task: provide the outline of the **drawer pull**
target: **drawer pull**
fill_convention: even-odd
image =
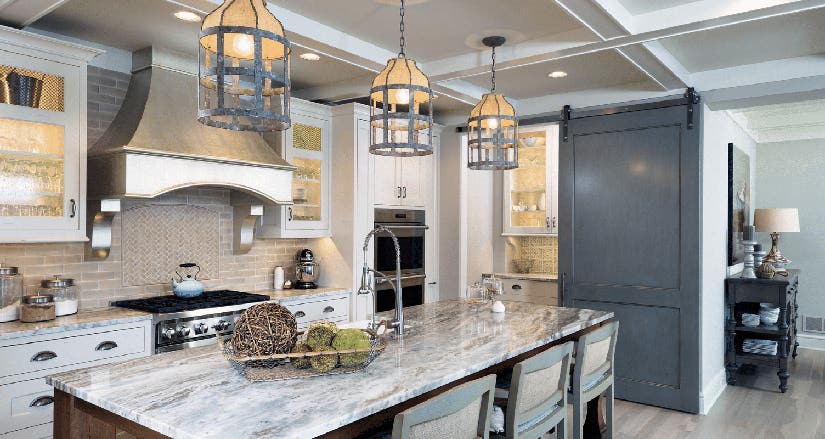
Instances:
[[[522,286],[518,284],[514,284],[512,287],[513,290],[521,290],[522,288]]]
[[[41,362],[51,360],[57,357],[57,353],[50,351],[43,351],[36,354],[31,358],[31,362]]]
[[[114,349],[118,347],[117,343],[113,341],[104,341],[97,345],[95,349],[97,351],[108,351]]]
[[[299,311],[295,313],[295,317],[298,318],[302,318],[306,316],[305,312],[301,311]]]
[[[324,313],[328,313],[333,312],[335,311],[334,307],[330,306],[326,306],[323,310]]]
[[[54,403],[54,398],[51,396],[42,396],[37,398],[30,403],[30,407],[42,407],[50,405]]]

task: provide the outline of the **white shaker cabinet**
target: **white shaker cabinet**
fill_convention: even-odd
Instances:
[[[86,239],[86,167],[87,63],[101,51],[22,31],[0,26],[0,243],[23,242],[53,242],[82,241]]]
[[[375,190],[374,204],[378,207],[408,207],[427,208],[432,186],[431,176],[434,172],[432,169],[435,164],[431,155],[427,156],[399,157],[392,157],[373,155],[374,168],[373,182]],[[433,134],[433,148],[438,149],[439,136]]]
[[[502,235],[507,236],[534,235],[554,235],[558,233],[558,124],[519,127],[518,156],[519,168],[504,172],[503,185],[503,226]]]

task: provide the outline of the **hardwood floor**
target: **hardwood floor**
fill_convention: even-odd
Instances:
[[[616,423],[615,438],[696,439],[758,439],[762,438],[813,439],[825,439],[825,352],[800,349],[798,357],[791,362],[789,388],[786,394],[779,393],[776,373],[767,368],[757,369],[753,375],[739,375],[737,386],[728,386],[708,415],[699,416],[623,401],[616,401],[615,409]]]

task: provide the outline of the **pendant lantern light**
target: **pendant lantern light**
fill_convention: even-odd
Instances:
[[[226,129],[252,131],[280,131],[288,129],[291,123],[289,110],[290,88],[290,43],[286,36],[281,22],[270,13],[263,0],[225,0],[223,4],[204,18],[199,36],[199,55],[198,120],[207,125]]]
[[[371,127],[370,152],[377,155],[396,156],[418,156],[432,154],[432,133],[433,113],[432,109],[433,93],[427,77],[416,65],[415,61],[406,57],[406,44],[404,34],[405,0],[401,0],[400,18],[400,52],[396,58],[389,59],[386,66],[375,78],[370,91],[371,109]]]
[[[518,128],[518,119],[514,108],[501,93],[496,93],[495,64],[496,59],[495,54],[496,48],[502,45],[506,41],[504,37],[492,36],[481,40],[485,45],[492,48],[492,69],[491,92],[483,95],[479,103],[472,109],[468,121],[468,168],[476,170],[508,170],[518,168],[517,134]]]

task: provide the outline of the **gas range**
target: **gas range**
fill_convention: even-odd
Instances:
[[[257,303],[270,300],[269,296],[226,290],[208,291],[195,298],[182,298],[175,296],[164,296],[112,302],[112,306],[128,308],[153,313],[153,347],[154,353],[174,351],[216,343],[216,332],[227,336],[233,332],[235,322],[244,310]]]

